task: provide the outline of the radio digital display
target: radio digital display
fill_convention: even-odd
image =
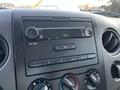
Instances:
[[[44,29],[39,29],[40,33],[40,38],[42,35],[42,39],[44,40],[51,39],[49,40],[63,39],[79,38],[83,38],[92,36],[92,29],[90,28],[42,28]]]

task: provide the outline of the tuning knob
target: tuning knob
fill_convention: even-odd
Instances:
[[[60,90],[80,90],[80,86],[79,88],[80,84],[80,82],[76,75],[71,73],[66,73],[68,74],[65,74],[62,78],[60,82]]]
[[[25,31],[25,35],[27,38],[28,39],[33,40],[37,38],[38,38],[39,34],[39,30],[37,28],[33,27],[28,27]]]
[[[36,80],[30,84],[29,88],[27,89],[30,90],[52,90],[52,88],[49,82],[47,81],[49,80],[43,79],[38,79]]]
[[[96,90],[97,88],[101,82],[101,80],[100,75],[98,71],[94,69],[89,70],[86,74],[85,79],[85,83],[88,89],[91,90]]]
[[[87,37],[91,37],[92,35],[92,29],[90,28],[86,28],[85,30],[85,34]]]

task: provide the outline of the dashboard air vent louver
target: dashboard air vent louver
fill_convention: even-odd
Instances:
[[[8,46],[5,40],[1,37],[0,38],[0,67],[4,64],[7,59],[8,53]]]
[[[118,51],[119,49],[120,42],[118,34],[113,30],[111,29],[106,29],[108,30],[104,32],[102,38],[103,45],[106,50],[110,53],[114,53]]]

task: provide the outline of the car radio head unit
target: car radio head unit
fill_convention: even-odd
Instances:
[[[26,19],[24,16],[22,25],[23,27],[23,37],[25,45],[25,53],[26,71],[27,75],[31,75],[44,73],[62,70],[72,68],[84,66],[98,63],[96,50],[95,45],[94,34],[91,20],[89,18],[87,22],[86,19],[82,21],[72,21],[73,19],[68,22],[68,21],[56,21],[46,20],[48,21],[42,20],[36,20],[32,21],[30,18],[26,20]],[[40,68],[43,68],[42,71],[38,72]],[[89,63],[89,60],[92,60],[92,63]],[[89,47],[86,45],[90,45],[90,47]],[[83,65],[82,62],[85,62]],[[77,66],[76,63],[79,63]],[[32,20],[34,18],[33,16]]]
[[[95,31],[97,30],[95,25],[96,25],[94,20],[93,17],[88,14],[79,13],[81,14],[74,13],[47,11],[41,11],[37,10],[31,11],[27,10],[23,12],[23,11],[15,10],[13,16],[14,16],[13,20],[14,28],[13,32],[14,42],[15,64],[16,70],[17,86],[18,90],[21,90],[21,86],[23,90],[37,90],[40,88],[48,90],[69,90],[73,89],[77,90],[105,90],[106,86],[104,82],[105,82],[105,77],[103,71],[104,69],[101,49],[96,47],[100,46],[96,43],[97,39],[96,41]]]
[[[54,40],[65,39],[80,38],[86,38],[92,36],[92,29],[91,28],[79,27],[61,27],[47,28],[42,28],[32,27],[28,27],[25,31],[25,33],[26,37],[30,40],[38,39],[39,40]]]

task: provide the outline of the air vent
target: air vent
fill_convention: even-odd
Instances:
[[[112,29],[106,29],[108,30],[104,32],[102,38],[103,45],[106,50],[110,53],[114,53],[114,54],[118,52],[119,50],[119,43],[120,45],[119,35]]]
[[[8,46],[5,40],[1,37],[0,38],[0,66],[1,68],[7,59],[8,53]]]
[[[112,76],[115,81],[120,81],[120,61],[116,61],[112,64],[111,69],[111,74]]]

